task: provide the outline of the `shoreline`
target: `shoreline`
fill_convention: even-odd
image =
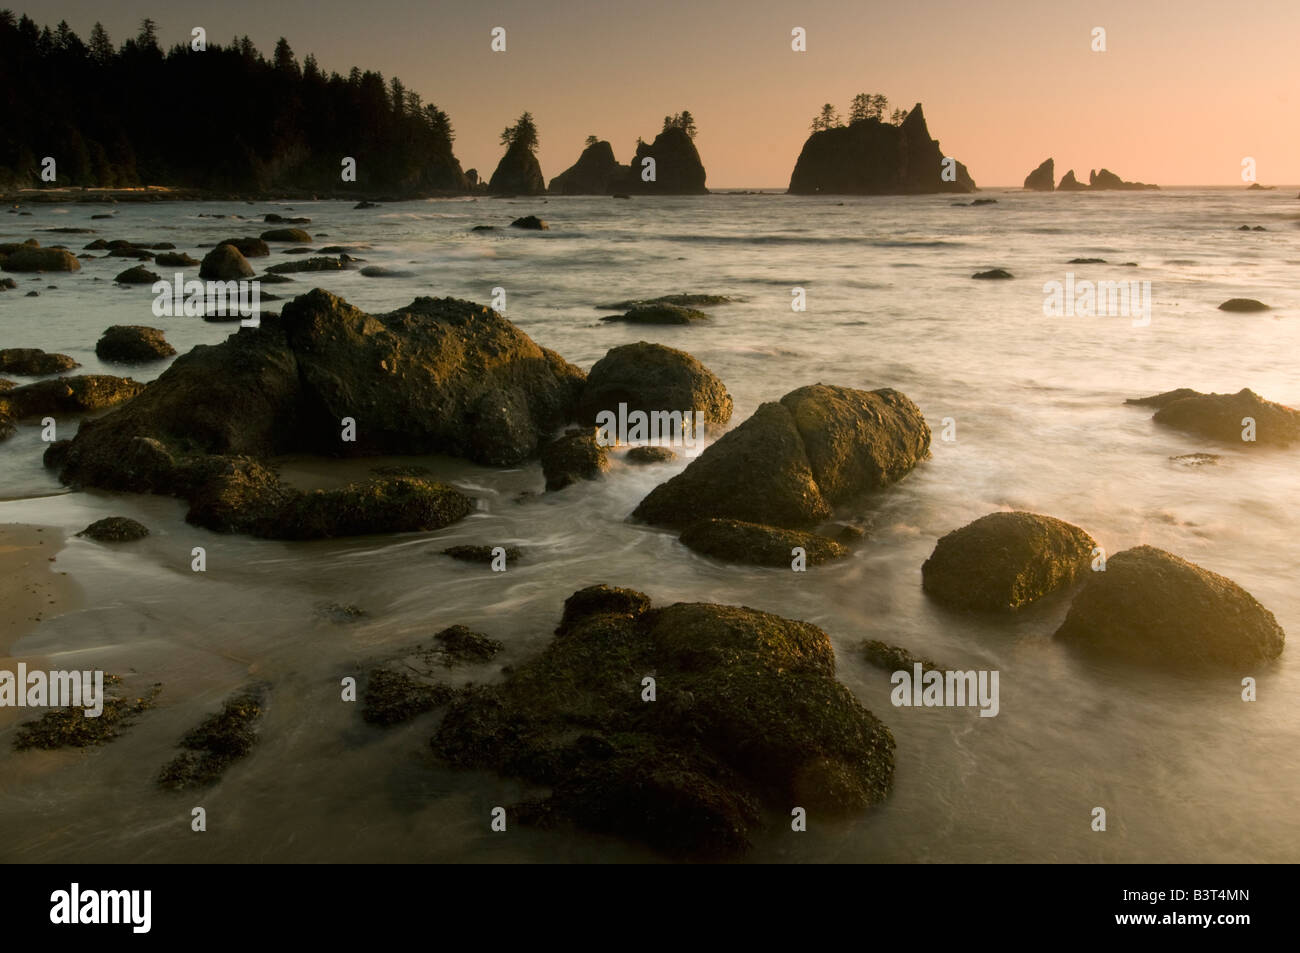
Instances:
[[[60,615],[80,608],[84,601],[84,591],[66,572],[57,569],[57,554],[64,549],[66,541],[59,527],[24,524],[0,524],[0,664],[0,669],[14,670],[19,661],[26,662],[29,668],[43,666],[42,657],[11,654],[14,646],[53,614]],[[16,708],[0,708],[0,731],[30,717],[30,712]]]

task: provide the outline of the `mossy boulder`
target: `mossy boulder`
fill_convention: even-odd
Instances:
[[[65,354],[46,352],[40,349],[30,348],[9,348],[0,350],[0,372],[29,376],[37,376],[59,373],[81,366],[76,360]]]
[[[94,412],[129,400],[145,390],[145,384],[130,379],[106,375],[81,375],[55,378],[20,386],[0,395],[0,415],[7,415],[17,419],[49,415],[76,414]]]
[[[139,265],[120,272],[114,279],[117,283],[128,284],[151,284],[160,280],[160,276],[144,267]]]
[[[1171,667],[1211,668],[1231,672],[1243,671],[1280,656],[1286,636],[1273,615],[1235,582],[1155,547],[1141,546],[1118,553],[1108,559],[1105,571],[1094,573],[1075,599],[1055,638],[1101,655],[1137,663]]]
[[[208,280],[229,281],[250,278],[256,273],[240,250],[231,244],[221,244],[204,256],[200,268],[200,278]]]
[[[0,252],[0,267],[5,271],[17,273],[26,272],[72,272],[80,270],[81,266],[75,255],[66,249],[58,248],[41,248],[34,244],[11,246],[13,250],[7,253]]]
[[[689,548],[701,554],[729,562],[789,568],[794,560],[793,548],[798,547],[805,550],[806,565],[816,565],[847,556],[849,552],[847,547],[835,541],[812,533],[726,519],[706,519],[691,524],[681,533],[680,541]]]
[[[115,325],[106,329],[96,345],[96,353],[102,360],[115,362],[132,363],[157,360],[176,354],[175,348],[166,341],[163,330],[145,326],[131,326]]]
[[[1076,580],[1089,569],[1095,541],[1086,532],[1059,519],[1021,511],[991,513],[943,536],[922,567],[923,589],[937,600],[956,608],[995,611],[1016,610]]]
[[[626,404],[628,412],[641,411],[648,414],[657,411],[680,412],[684,414],[703,412],[706,423],[721,426],[728,424],[732,414],[733,401],[721,380],[691,355],[683,351],[653,343],[639,342],[613,348],[593,366],[587,377],[577,409],[578,420],[591,425],[602,410],[618,414],[620,404]]]
[[[1125,403],[1158,408],[1152,419],[1159,424],[1219,441],[1248,447],[1252,445],[1282,447],[1300,442],[1300,411],[1265,399],[1245,387],[1235,394],[1202,393],[1185,388],[1138,399],[1130,399]],[[1254,441],[1242,439],[1247,427],[1246,417],[1254,421]]]
[[[819,384],[793,390],[778,402],[765,403],[746,421],[711,445],[681,473],[655,489],[642,500],[632,515],[640,521],[678,528],[702,518],[729,519],[794,529],[807,529],[831,517],[832,506],[886,486],[902,477],[929,453],[930,431],[916,405],[892,388],[869,392]]]
[[[310,243],[313,237],[307,232],[298,228],[280,228],[265,231],[260,235],[260,239],[265,242],[286,242],[296,244]]]
[[[509,809],[512,816],[543,826],[571,825],[640,841],[669,854],[701,858],[735,856],[763,825],[765,812],[786,817],[795,805],[824,816],[853,814],[886,797],[892,783],[894,742],[887,728],[834,679],[834,653],[828,636],[819,627],[743,607],[680,603],[655,610],[644,593],[596,585],[570,596],[554,640],[538,657],[514,669],[504,683],[466,691],[453,702],[433,740],[433,750],[456,767],[491,769],[549,789],[547,794]],[[655,700],[643,700],[647,675],[655,677]]]
[[[189,498],[208,479],[248,465],[234,459],[260,460],[287,453],[338,455],[416,455],[443,453],[490,465],[515,465],[535,454],[544,437],[570,418],[583,378],[580,371],[534,342],[494,311],[462,300],[422,298],[389,315],[370,315],[319,289],[286,304],[280,316],[264,315],[259,328],[243,328],[218,345],[197,347],[177,359],[137,400],[120,411],[83,424],[62,459],[64,481],[112,489],[162,493]],[[348,416],[356,422],[355,441],[341,441],[341,421]]]

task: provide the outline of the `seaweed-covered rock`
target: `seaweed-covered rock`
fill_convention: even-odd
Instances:
[[[340,271],[346,268],[347,264],[342,257],[311,257],[313,258],[278,263],[267,268],[267,274],[286,274],[310,272]]]
[[[559,490],[581,480],[595,480],[609,470],[608,449],[597,441],[596,431],[590,428],[585,430],[574,430],[543,446],[541,450],[541,463],[548,491]]]
[[[417,646],[415,650],[385,662],[370,673],[362,695],[362,717],[369,723],[386,726],[401,722],[449,703],[467,684],[466,678],[451,671],[463,666],[481,666],[489,662],[505,648],[502,642],[461,625],[453,625],[435,634],[432,647]]]
[[[102,745],[114,740],[144,712],[150,709],[162,687],[157,682],[137,696],[127,691],[119,675],[106,674],[104,678],[104,694],[102,712],[96,717],[86,717],[86,707],[69,706],[49,709],[38,719],[22,723],[15,732],[12,746],[19,751],[34,749],[54,750],[67,747],[81,748]]]
[[[653,305],[672,305],[690,308],[701,308],[731,303],[734,299],[729,296],[705,293],[674,293],[647,299],[633,299],[595,306],[597,310],[627,311],[637,307]]]
[[[492,563],[495,558],[494,551],[498,548],[502,550],[506,559],[512,563],[522,556],[521,550],[516,547],[501,547],[485,545],[457,545],[441,550],[443,554],[460,561],[488,564]]]
[[[1158,408],[1152,420],[1163,425],[1223,442],[1249,446],[1252,442],[1264,446],[1288,446],[1300,441],[1300,411],[1265,399],[1245,388],[1235,394],[1202,393],[1183,388],[1139,399],[1130,399],[1125,403]],[[1253,421],[1253,441],[1244,439],[1250,428],[1245,418]]]
[[[0,395],[0,416],[5,414],[18,419],[49,415],[88,413],[115,405],[133,398],[144,390],[145,385],[132,379],[103,375],[81,375],[55,378],[20,386]]]
[[[378,455],[449,454],[491,465],[513,465],[535,454],[542,439],[570,418],[583,378],[579,370],[538,345],[494,311],[462,300],[421,298],[390,315],[369,315],[318,289],[287,304],[279,317],[264,315],[259,328],[243,328],[218,345],[196,347],[180,357],[134,402],[119,412],[83,424],[66,455],[63,479],[99,487],[188,497],[232,457],[266,458],[287,453]],[[343,418],[354,420],[356,441],[340,440]],[[207,467],[206,456],[220,457]]]
[[[206,255],[202,261],[199,274],[201,279],[226,281],[250,278],[256,273],[238,248],[230,244],[220,244]]]
[[[187,267],[199,264],[201,263],[197,260],[185,253],[177,253],[165,252],[157,256],[154,263],[159,266],[170,267]]]
[[[656,411],[691,413],[702,412],[709,424],[725,425],[731,419],[733,402],[722,381],[689,353],[658,344],[640,342],[613,348],[593,366],[589,373],[579,401],[577,416],[582,423],[593,424],[601,411],[610,411],[617,414],[620,404],[625,404],[628,412],[641,411],[647,414]]]
[[[120,542],[133,541],[147,537],[149,532],[148,528],[133,519],[122,517],[107,517],[94,522],[77,534],[101,542]]]
[[[30,348],[9,348],[0,350],[0,372],[29,376],[35,376],[53,374],[79,367],[79,363],[71,357],[65,354],[46,352],[40,349]]]
[[[232,764],[250,753],[257,739],[257,727],[264,714],[266,692],[264,687],[259,686],[236,694],[224,701],[221,711],[204,720],[181,739],[180,746],[186,750],[162,768],[156,780],[164,788],[177,791],[209,786],[217,781]]]
[[[923,589],[935,599],[958,608],[998,611],[1016,610],[1074,581],[1089,568],[1095,541],[1085,531],[1061,520],[1025,511],[991,513],[943,536],[922,568]]]
[[[156,360],[176,354],[175,348],[166,341],[162,330],[145,326],[131,326],[115,325],[106,329],[96,345],[96,353],[102,360],[129,363]]]
[[[1274,616],[1235,582],[1152,546],[1141,546],[1118,553],[1108,560],[1105,571],[1095,573],[1075,598],[1055,637],[1097,653],[1134,662],[1173,667],[1209,667],[1232,670],[1274,659],[1283,651],[1285,635]]]
[[[789,568],[795,557],[792,551],[796,546],[805,550],[806,565],[815,565],[848,555],[848,548],[837,542],[812,533],[726,519],[705,519],[691,524],[681,533],[680,540],[687,547],[704,555],[730,562]]]
[[[13,246],[13,250],[7,253],[0,251],[0,268],[9,272],[71,272],[80,270],[81,264],[70,251],[60,248],[41,248],[34,244]]]
[[[659,303],[632,306],[625,314],[608,316],[600,320],[607,322],[625,322],[635,324],[664,325],[686,325],[709,322],[711,318],[700,310],[673,304]]]
[[[504,683],[466,691],[452,703],[433,740],[433,750],[456,767],[487,768],[549,788],[548,796],[510,808],[511,816],[544,826],[567,824],[638,840],[671,854],[695,857],[729,856],[744,850],[762,823],[765,810],[785,816],[797,805],[826,816],[853,814],[885,798],[892,784],[894,743],[890,731],[834,679],[834,653],[828,635],[816,626],[743,607],[678,603],[655,611],[642,593],[596,586],[571,595],[555,638],[540,656],[514,669]],[[646,676],[655,678],[654,701],[646,700]]]

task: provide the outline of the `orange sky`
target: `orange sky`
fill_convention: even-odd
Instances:
[[[1078,0],[1074,2],[915,0],[889,5],[853,0],[721,2],[717,0],[478,0],[333,2],[326,0],[228,1],[216,8],[199,0],[97,2],[93,0],[43,0],[36,7],[13,6],[44,24],[66,19],[84,39],[99,18],[117,43],[134,33],[142,16],[154,17],[165,46],[188,39],[191,27],[202,24],[215,42],[246,32],[265,54],[283,34],[300,58],[314,51],[323,68],[345,72],[353,64],[394,75],[451,114],[462,164],[489,174],[500,155],[499,132],[525,109],[534,113],[540,133],[539,161],[548,180],[575,160],[588,133],[610,140],[620,161],[629,161],[637,136],[653,137],[666,114],[690,108],[700,129],[697,141],[712,187],[785,187],[813,116],[827,100],[843,111],[855,92],[882,92],[894,107],[923,102],[932,135],[966,165],[981,186],[1016,185],[1049,154],[1056,159],[1058,179],[1071,166],[1084,181],[1090,168],[1106,167],[1126,178],[1161,184],[1241,184],[1242,157],[1255,157],[1262,184],[1300,183],[1300,54],[1300,0]],[[807,29],[808,52],[791,52],[789,31],[797,25]],[[507,52],[490,52],[490,29],[507,28]],[[1090,51],[1093,27],[1106,29],[1108,51]]]

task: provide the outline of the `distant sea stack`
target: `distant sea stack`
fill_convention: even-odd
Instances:
[[[1099,171],[1091,169],[1087,186],[1078,181],[1072,169],[1063,176],[1056,190],[1061,191],[1144,190],[1159,190],[1159,186],[1137,182],[1128,182],[1104,168]],[[1051,190],[1053,160],[1049,158],[1025,179],[1025,189]]]
[[[489,182],[488,191],[495,194],[510,194],[531,195],[545,193],[545,182],[537,159],[531,150],[512,145],[499,162]]]
[[[556,194],[575,195],[648,194],[673,195],[692,195],[709,194],[705,185],[706,172],[694,143],[694,124],[688,111],[674,116],[666,117],[664,130],[649,144],[639,140],[635,155],[630,165],[617,164],[611,145],[606,141],[589,142],[577,162],[551,181],[549,191]],[[648,178],[651,168],[654,178]]]
[[[859,118],[848,125],[816,130],[805,143],[792,175],[788,191],[792,194],[836,194],[881,195],[976,191],[976,185],[961,162],[954,163],[954,181],[945,181],[942,173],[944,156],[937,141],[930,137],[919,102],[898,125],[873,117]]]
[[[622,191],[630,193],[688,195],[709,194],[705,186],[706,172],[692,138],[685,129],[674,126],[663,130],[651,144],[639,143]],[[655,177],[653,181],[645,181],[644,171],[647,167],[643,161],[648,157],[654,160]]]
[[[548,191],[555,194],[574,195],[599,195],[610,194],[622,188],[629,170],[627,166],[620,165],[615,158],[611,144],[603,140],[588,145],[575,164],[551,180]]]
[[[515,195],[536,195],[546,192],[546,185],[535,152],[538,145],[537,129],[531,113],[525,111],[514,126],[506,127],[501,136],[501,142],[508,147],[488,183],[488,191],[494,194]]]
[[[1028,190],[1041,191],[1053,191],[1055,187],[1054,160],[1049,157],[1024,179],[1024,188]]]

